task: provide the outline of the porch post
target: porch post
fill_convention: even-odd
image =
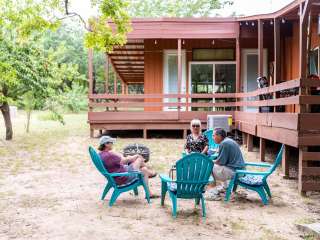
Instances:
[[[125,85],[124,81],[121,81],[121,94],[125,94]]]
[[[280,23],[279,19],[275,18],[274,19],[274,80],[273,78],[274,82],[272,84],[274,85],[278,83],[280,79],[281,73],[280,48]]]
[[[93,51],[94,50],[90,49],[88,51],[88,73],[89,89],[88,87],[89,94],[93,94]]]
[[[239,35],[236,39],[236,93],[238,93],[240,92],[240,88],[241,72],[241,59],[240,44]]]
[[[117,92],[117,76],[115,76],[114,79],[114,85],[113,83],[114,87],[114,93],[116,96]]]
[[[88,90],[89,104],[92,102],[91,98],[90,100],[90,95],[93,94],[93,49],[89,49],[88,52],[88,85],[89,83]],[[90,123],[90,136],[91,138],[94,137],[94,130]],[[93,111],[93,108],[89,105],[89,113],[88,114]]]
[[[105,64],[104,68],[105,78],[105,93],[108,93],[109,79],[109,60],[108,53],[105,53]]]
[[[265,152],[266,142],[264,138],[260,137],[260,142],[259,146],[260,150],[259,148],[260,161],[264,162],[265,160]]]
[[[182,61],[181,44],[181,39],[178,39],[178,51],[177,49],[178,53],[177,55],[178,59],[178,93],[180,96],[181,92],[182,75]],[[178,97],[178,112],[180,112],[180,105],[181,99],[182,98]]]
[[[261,77],[263,76],[263,64],[264,66],[263,59],[263,22],[260,18],[258,21],[258,76]]]

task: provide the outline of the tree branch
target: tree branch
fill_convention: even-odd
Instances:
[[[67,15],[63,17],[58,19],[60,21],[61,21],[67,18],[78,17],[83,24],[85,29],[90,32],[92,31],[87,25],[86,21],[85,21],[81,15],[75,12],[69,12],[69,0],[64,0],[65,14]]]

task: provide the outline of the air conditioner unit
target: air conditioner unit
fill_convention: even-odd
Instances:
[[[207,115],[207,128],[208,130],[217,128],[221,128],[225,130],[226,132],[230,132],[230,128],[232,124],[232,115]]]

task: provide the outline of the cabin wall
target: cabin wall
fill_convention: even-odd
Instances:
[[[144,58],[144,94],[161,94],[164,92],[163,85],[164,59],[164,50],[177,50],[177,39],[144,39],[144,47],[145,51]],[[192,50],[199,48],[231,48],[235,49],[235,39],[219,39],[215,40],[213,45],[211,39],[183,39],[182,50],[186,50],[186,64],[187,92],[189,91],[188,87],[189,77],[189,64],[192,60]],[[144,111],[161,111],[163,107],[146,107]],[[159,99],[147,99],[146,102],[159,102]]]

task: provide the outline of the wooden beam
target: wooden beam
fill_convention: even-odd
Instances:
[[[247,136],[247,148],[248,152],[251,152],[253,149],[253,135],[249,134]]]
[[[282,173],[284,178],[289,178],[289,159],[290,155],[289,152],[290,146],[286,145],[285,145],[283,150],[282,159]]]
[[[310,0],[306,0],[304,5],[303,7],[303,3],[300,3],[300,15],[299,13],[300,18],[299,39],[299,61],[300,59],[299,73],[301,79],[306,79],[307,75],[307,39],[308,31],[307,27],[308,23],[308,14],[310,10],[311,7]]]
[[[244,147],[247,147],[247,133],[243,132],[242,133],[242,140]]]
[[[303,161],[303,152],[307,152],[308,151],[307,147],[301,147],[303,148],[299,148],[299,159],[298,176],[298,192],[299,190],[300,194],[305,195],[306,193],[305,189],[303,189],[303,184],[304,180],[303,175],[303,168],[308,166],[306,161]]]
[[[136,63],[133,62],[129,63],[114,63],[115,66],[144,66],[144,63]]]
[[[147,139],[147,129],[145,127],[143,130],[143,138],[146,139]]]
[[[90,49],[88,51],[88,73],[89,89],[88,87],[89,94],[93,94],[93,51],[94,50]]]
[[[107,53],[105,53],[105,63],[104,67],[105,79],[105,93],[108,93],[109,81],[109,58]]]
[[[241,82],[240,84],[241,78],[241,57],[240,40],[238,36],[236,39],[236,92],[239,93],[241,88],[240,86]]]
[[[280,80],[281,76],[281,61],[280,42],[280,20],[276,18],[274,18],[274,82],[272,83],[273,85],[277,84]]]
[[[110,53],[109,56],[112,57],[121,57],[125,56],[130,57],[144,57],[144,53],[137,53],[133,54],[125,53]]]
[[[181,92],[182,75],[182,57],[181,44],[182,46],[181,41],[181,39],[178,39],[178,51],[177,49],[178,55],[177,53],[178,61],[178,77],[177,75],[178,79],[178,94],[182,93]],[[178,98],[178,103],[180,103],[181,98]],[[180,107],[178,107],[178,112],[180,112]]]
[[[260,138],[260,144],[259,149],[260,161],[264,162],[265,160],[265,146],[266,148],[265,140],[264,138]]]
[[[258,21],[258,76],[261,77],[263,76],[263,65],[264,67],[263,58],[263,22],[260,18]]]

